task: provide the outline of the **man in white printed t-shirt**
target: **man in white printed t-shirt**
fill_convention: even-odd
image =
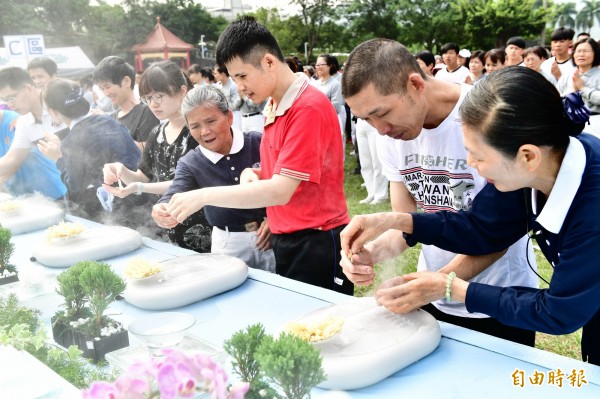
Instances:
[[[8,67],[0,70],[0,101],[21,115],[17,120],[14,139],[9,150],[0,160],[0,185],[8,179],[16,172],[28,156],[30,151],[39,143],[43,146],[48,135],[63,129],[64,125],[56,124],[43,106],[40,88],[36,87],[28,73],[23,69],[16,67]]]
[[[569,74],[575,67],[571,60],[570,48],[572,47],[574,33],[573,29],[561,27],[552,32],[551,39],[551,48],[553,56],[543,62],[541,66],[541,70],[555,77],[557,82],[563,74]]]
[[[353,113],[373,125],[379,132],[377,151],[386,175],[389,179],[392,209],[398,212],[415,212],[419,206],[426,213],[441,210],[457,211],[469,209],[474,197],[488,182],[468,165],[462,135],[459,106],[471,86],[452,84],[442,80],[426,76],[411,53],[399,43],[385,39],[372,39],[355,48],[348,59],[342,81],[342,91]],[[423,245],[417,269],[447,273],[452,271],[471,280],[498,286],[522,286],[537,287],[537,276],[528,269],[527,256],[534,267],[533,250],[527,248],[527,237],[525,236],[504,252],[477,257],[454,254],[429,245]],[[535,343],[535,332],[506,326],[484,314],[469,313],[463,304],[442,300],[431,303],[422,301],[424,309],[440,320],[531,346]],[[400,255],[408,247],[401,231],[389,230],[375,240],[366,244],[363,251],[347,256],[342,255],[341,265],[349,279],[358,285],[368,285],[374,281],[374,264]],[[384,282],[382,286],[391,287],[400,284],[401,279],[393,278]]]
[[[445,67],[441,69],[435,74],[435,78],[447,81],[451,83],[460,84],[465,83],[468,79],[470,80],[470,70],[464,66],[459,65],[458,60],[458,56],[460,49],[456,43],[446,43],[441,47],[441,52]]]

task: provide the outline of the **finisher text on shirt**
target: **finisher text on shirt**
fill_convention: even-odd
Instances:
[[[426,166],[437,167],[442,167],[447,169],[462,170],[467,170],[467,164],[465,159],[455,159],[446,157],[421,154],[410,154],[405,156],[404,164],[409,165],[415,162]]]

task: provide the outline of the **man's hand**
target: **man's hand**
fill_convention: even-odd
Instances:
[[[435,272],[416,272],[387,280],[380,285],[375,293],[375,297],[378,303],[395,313],[407,313],[424,305],[443,298],[445,294],[445,290],[447,275],[443,273]]]
[[[556,61],[554,61],[551,66],[551,73],[556,79],[558,81],[562,75],[562,73]]]
[[[256,245],[259,250],[265,251],[270,249],[271,245],[270,241],[271,233],[268,223],[267,219],[265,218],[259,227],[256,233],[257,237]]]

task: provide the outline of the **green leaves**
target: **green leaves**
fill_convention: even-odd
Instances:
[[[99,332],[104,320],[103,313],[118,294],[122,293],[125,289],[126,285],[123,279],[112,271],[109,264],[101,262],[91,261],[82,261],[73,265],[64,272],[57,276],[58,285],[57,292],[65,298],[65,304],[67,312],[66,319],[71,321],[86,316],[91,311],[95,319],[95,324]],[[89,309],[86,313],[86,303]]]
[[[10,259],[14,251],[14,244],[11,242],[12,234],[10,230],[4,227],[0,227],[0,275],[5,269],[12,273],[16,271],[15,265],[10,264]]]
[[[309,343],[292,334],[282,333],[277,340],[267,335],[257,350],[256,358],[261,367],[261,371],[267,381],[275,383],[285,394],[288,399],[301,399],[307,396],[310,397],[310,390],[326,378],[325,374],[321,366],[322,360],[319,351]]]
[[[310,392],[313,387],[325,380],[325,375],[321,365],[322,361],[319,351],[310,344],[291,334],[283,333],[276,339],[265,333],[264,328],[261,324],[255,324],[237,332],[224,344],[224,349],[233,359],[232,364],[234,372],[243,380],[250,383],[250,390],[246,397],[250,399],[264,397],[273,398],[279,397],[274,388],[278,388],[289,399],[301,399],[310,396]]]

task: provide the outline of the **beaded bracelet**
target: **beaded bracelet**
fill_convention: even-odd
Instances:
[[[447,277],[446,284],[446,293],[445,298],[447,302],[452,302],[451,293],[452,282],[455,277],[456,277],[456,273],[454,272],[450,272]]]

